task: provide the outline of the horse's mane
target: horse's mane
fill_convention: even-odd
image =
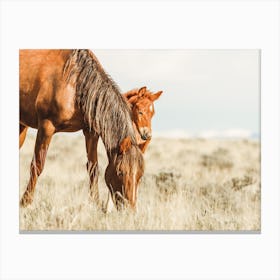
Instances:
[[[122,140],[127,137],[131,137],[132,144],[136,145],[135,135],[132,123],[131,112],[126,102],[120,93],[118,86],[104,70],[92,52],[88,50],[73,50],[69,56],[64,66],[63,73],[65,80],[76,85],[76,99],[79,106],[83,112],[85,119],[90,131],[94,130],[101,137],[108,152],[118,148]]]

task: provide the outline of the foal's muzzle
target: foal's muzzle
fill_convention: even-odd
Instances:
[[[142,127],[138,130],[140,131],[140,135],[142,140],[150,140],[152,136],[150,130],[146,127]]]
[[[144,140],[150,140],[151,138],[151,136],[149,135],[144,134],[146,135],[141,135],[141,139]]]

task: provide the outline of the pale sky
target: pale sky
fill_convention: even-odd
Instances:
[[[93,50],[106,71],[124,92],[137,87],[147,86],[152,91],[164,90],[159,100],[155,102],[155,109],[156,113],[152,122],[153,132],[182,130],[192,133],[212,131],[241,130],[259,134],[260,116],[260,54],[258,50]]]

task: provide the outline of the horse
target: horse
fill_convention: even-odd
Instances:
[[[97,181],[98,175],[97,152],[97,141],[100,135],[107,153],[109,163],[105,172],[105,181],[118,208],[127,202],[131,207],[135,208],[137,196],[137,190],[140,179],[144,172],[144,162],[142,153],[138,147],[132,121],[132,113],[116,84],[103,68],[94,54],[90,50],[76,49],[74,50],[20,50],[19,54],[20,94],[20,108],[19,147],[23,145],[28,127],[38,129],[34,152],[30,167],[30,178],[25,191],[20,201],[21,206],[24,207],[32,203],[37,180],[43,170],[48,148],[54,134],[60,132],[73,132],[82,130],[85,138],[87,157],[87,169],[90,176],[90,195],[94,200],[99,201]]]
[[[152,135],[151,124],[151,120],[155,113],[154,108],[153,102],[157,100],[161,95],[163,91],[159,91],[154,94],[145,87],[141,87],[140,89],[134,89],[127,92],[123,95],[128,102],[131,108],[132,112],[132,118],[135,131],[136,135],[137,143],[143,154],[145,152],[151,140]]]
[[[133,124],[136,136],[137,143],[139,147],[143,154],[144,154],[151,140],[152,135],[151,126],[151,120],[155,113],[154,108],[153,102],[159,98],[163,91],[159,91],[153,94],[151,91],[147,90],[147,87],[142,87],[139,89],[133,89],[123,94],[123,96],[132,110],[132,116]],[[108,211],[108,207],[110,195],[109,192],[105,204],[103,205],[103,209],[105,213]]]

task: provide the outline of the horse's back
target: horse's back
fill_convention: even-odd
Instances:
[[[67,52],[69,56],[69,50],[64,51],[62,50],[20,50],[20,58],[19,62],[20,70],[20,89],[21,93],[25,93],[27,95],[38,94],[38,88],[43,82],[47,80],[51,82],[56,77],[55,74],[60,76],[62,75],[63,67],[67,58]]]
[[[50,114],[53,110],[56,104],[55,103],[57,93],[63,86],[64,82],[62,78],[63,74],[63,68],[68,57],[72,50],[20,50],[20,61],[19,59],[20,67],[20,120],[22,124],[36,128],[38,125],[39,114]]]

